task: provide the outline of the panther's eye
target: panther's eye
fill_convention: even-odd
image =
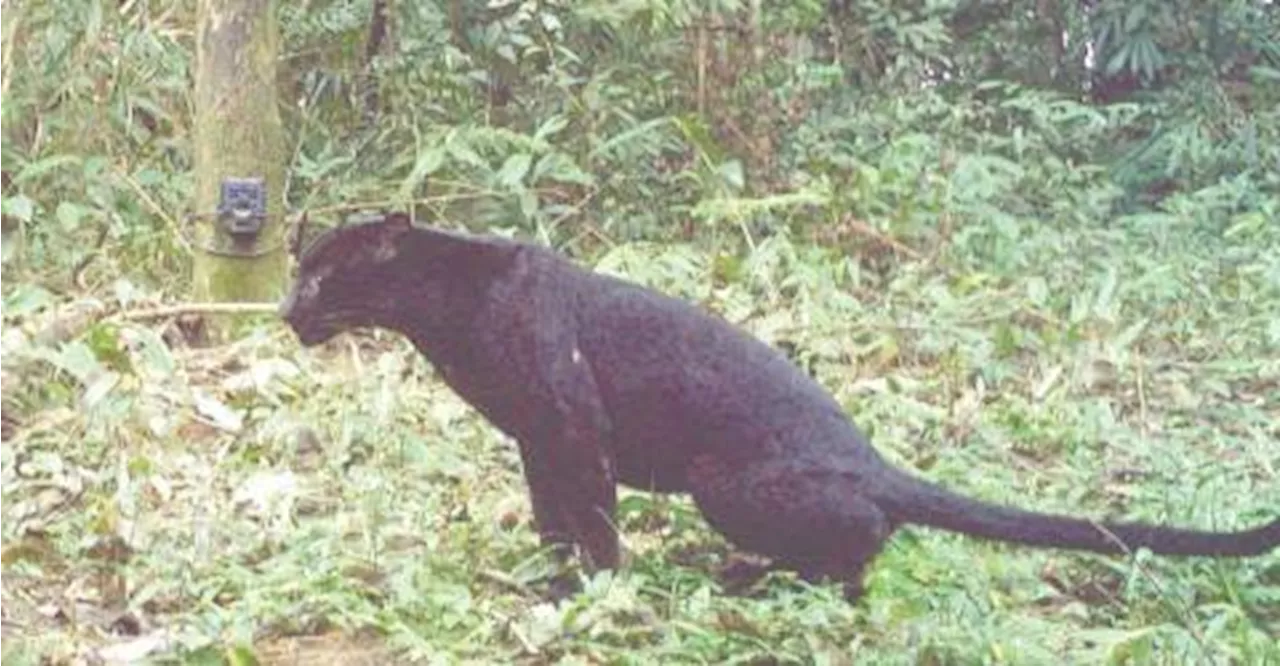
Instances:
[[[318,293],[322,276],[318,274],[308,277],[303,286],[302,293],[305,298],[310,299],[315,297]]]
[[[320,270],[314,272],[303,279],[299,289],[300,300],[307,301],[314,299],[319,295],[322,283],[328,276],[329,270]]]

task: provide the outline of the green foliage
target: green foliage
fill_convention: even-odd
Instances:
[[[371,1],[278,4],[285,51],[278,70],[291,151],[287,205],[334,224],[351,208],[406,207],[446,224],[538,238],[592,265],[700,303],[782,349],[836,395],[889,458],[966,493],[1042,509],[1231,529],[1275,517],[1280,430],[1280,12],[1259,2],[1037,3],[1035,13],[992,2],[456,2],[391,2],[389,40],[365,63]],[[1277,555],[1245,562],[1114,559],[1001,547],[922,529],[902,533],[872,572],[870,597],[858,607],[779,574],[745,597],[725,596],[716,575],[730,552],[684,499],[626,493],[618,518],[632,562],[559,605],[540,600],[552,565],[536,548],[515,449],[442,387],[410,348],[386,334],[351,336],[319,352],[300,351],[276,321],[251,319],[227,348],[188,347],[186,314],[148,310],[186,293],[192,3],[45,0],[6,5],[3,17],[3,525],[7,663],[69,662],[99,648],[197,663],[391,663],[396,660],[651,663],[1269,663],[1280,661],[1274,642],[1280,604]]]

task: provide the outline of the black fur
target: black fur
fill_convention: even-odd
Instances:
[[[917,523],[987,538],[1038,546],[1119,554],[1138,547],[1169,555],[1254,556],[1280,545],[1280,518],[1256,529],[1231,533],[1195,531],[1133,523],[1101,522],[1022,511],[963,497],[888,465],[825,390],[773,349],[731,325],[684,302],[631,283],[585,271],[547,249],[505,240],[471,237],[413,226],[397,213],[378,223],[337,229],[321,237],[302,257],[298,281],[280,310],[305,346],[321,343],[339,332],[366,325],[402,332],[433,363],[451,387],[519,445],[539,532],[548,544],[579,544],[590,566],[616,567],[619,543],[612,524],[618,482],[643,490],[690,493],[709,522],[739,548],[767,556],[808,579],[830,577],[844,581],[851,596],[859,593],[862,570],[900,524]]]

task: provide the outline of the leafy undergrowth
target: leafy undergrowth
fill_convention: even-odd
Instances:
[[[380,333],[344,336],[317,350],[300,350],[287,330],[269,317],[248,323],[233,343],[214,348],[186,348],[170,322],[130,317],[147,299],[121,287],[96,307],[122,312],[60,337],[70,312],[89,310],[27,286],[6,290],[4,343],[6,440],[3,447],[4,663],[71,663],[97,655],[111,662],[374,664],[401,663],[820,663],[824,664],[1275,663],[1280,660],[1280,555],[1239,561],[1110,558],[1001,546],[931,530],[903,529],[872,570],[867,598],[852,607],[835,586],[808,586],[778,573],[744,595],[725,595],[717,574],[732,553],[685,499],[625,492],[618,518],[629,560],[623,570],[586,580],[582,593],[555,605],[542,599],[551,564],[537,547],[515,447],[434,379],[431,368],[401,339]],[[948,268],[945,261],[901,265],[890,279],[875,277],[853,259],[775,236],[738,263],[712,259],[686,247],[620,246],[596,264],[704,304],[789,352],[832,391],[890,459],[964,492],[1033,508],[1224,529],[1244,528],[1274,518],[1280,492],[1280,251],[1265,227],[1249,235],[1175,243],[1117,231],[1041,231],[1019,241],[1023,263],[1006,271]]]

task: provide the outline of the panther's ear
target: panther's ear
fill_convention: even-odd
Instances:
[[[402,212],[392,212],[384,215],[382,219],[374,225],[376,229],[376,240],[372,257],[375,262],[386,262],[395,259],[400,253],[402,237],[414,229],[410,216]]]
[[[406,231],[412,228],[412,222],[410,217],[407,213],[396,211],[384,214],[380,224],[393,230],[402,231]]]

